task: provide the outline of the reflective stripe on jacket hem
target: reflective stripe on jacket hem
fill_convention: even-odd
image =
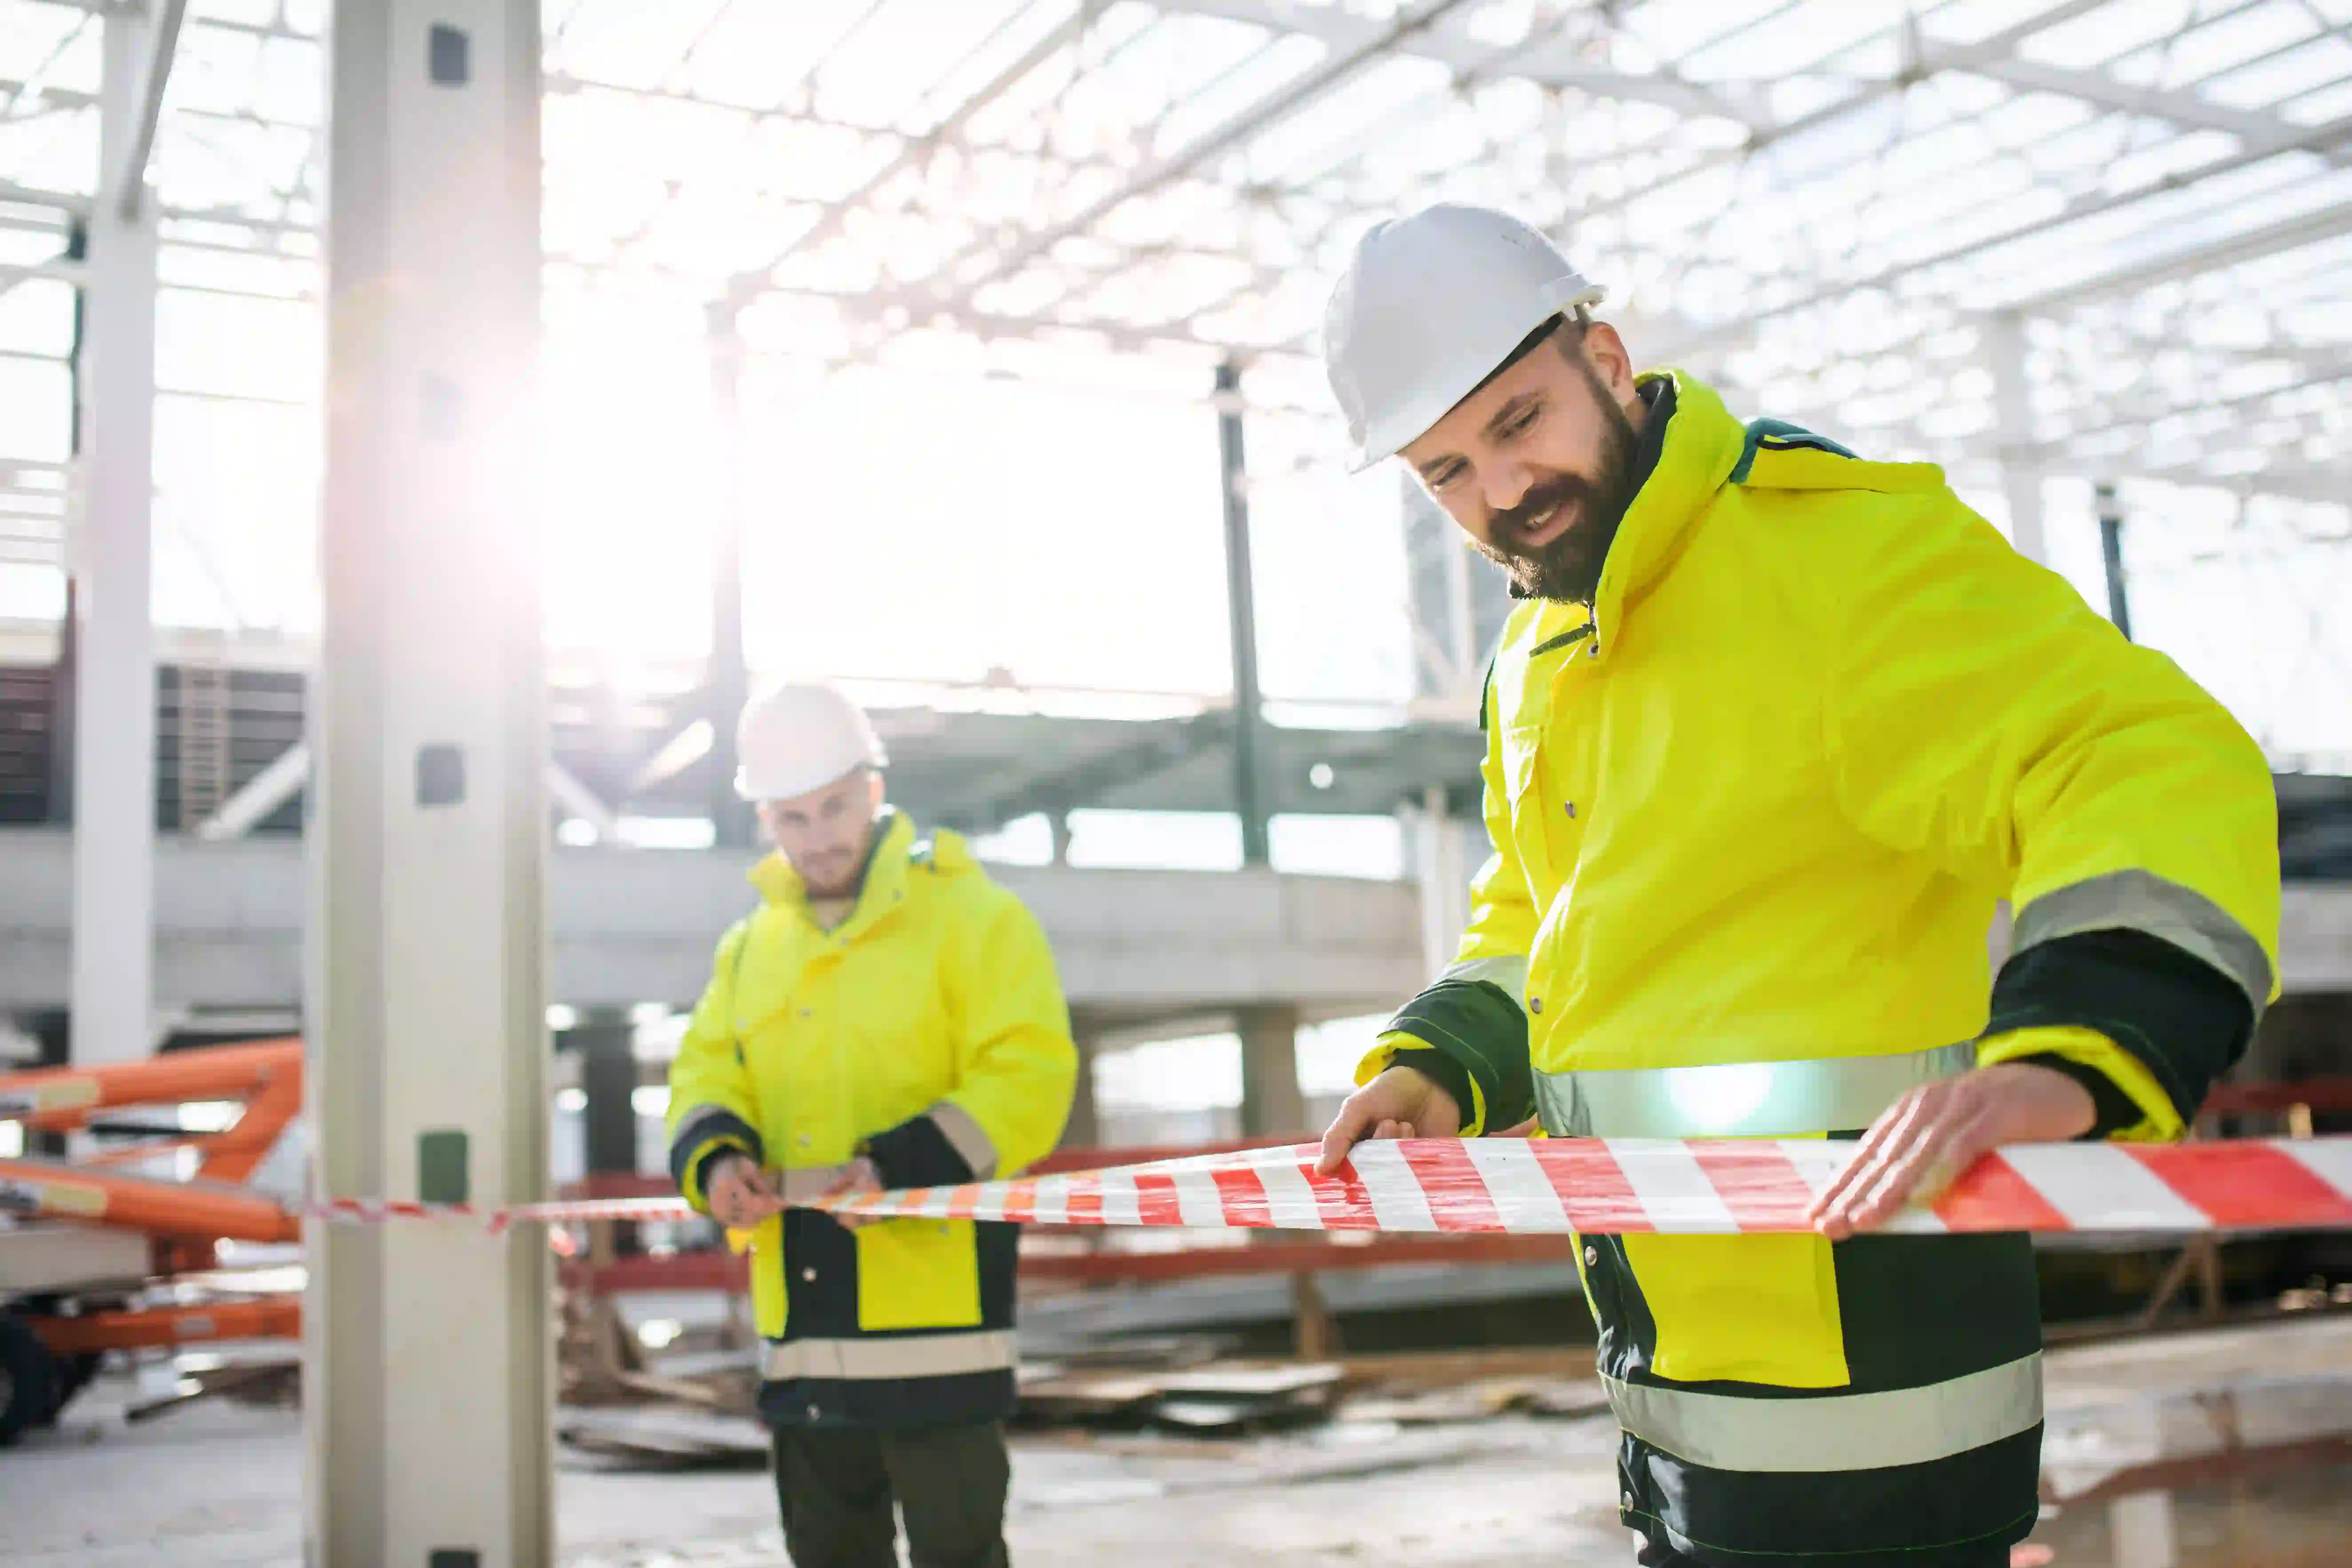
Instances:
[[[1660,1068],[1537,1073],[1535,1081],[1538,1115],[1552,1136],[1610,1137],[1776,1137],[1863,1129],[1908,1090],[1973,1068],[1976,1047],[1971,1041],[1911,1053]]]
[[[2042,1420],[2042,1356],[2037,1352],[2011,1362],[1925,1386],[1872,1394],[1787,1397],[1744,1397],[1601,1378],[1624,1432],[1696,1466],[1735,1472],[1829,1472],[1873,1469],[1937,1461],[2029,1431]]]
[[[1009,1331],[973,1331],[880,1338],[807,1339],[768,1342],[762,1361],[761,1376],[770,1381],[800,1378],[863,1380],[936,1376],[1008,1369],[1015,1363],[1015,1336]]]

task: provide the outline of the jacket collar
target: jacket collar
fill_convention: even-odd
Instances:
[[[907,879],[915,831],[913,822],[903,813],[888,809],[877,822],[854,912],[838,931],[845,931],[865,923],[872,914],[898,901]],[[805,881],[781,853],[772,853],[751,868],[748,878],[769,907],[805,910],[807,903]]]
[[[1545,603],[1531,624],[1532,646],[1540,653],[1570,647],[1582,655],[1604,657],[1629,606],[1642,598],[1668,568],[1698,517],[1735,471],[1746,444],[1746,431],[1712,389],[1675,369],[1643,373],[1636,380],[1652,409],[1636,450],[1647,471],[1609,550],[1592,606],[1561,602]]]

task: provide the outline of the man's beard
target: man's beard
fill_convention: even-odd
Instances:
[[[1591,605],[1609,551],[1640,486],[1635,471],[1636,427],[1588,365],[1578,363],[1601,412],[1603,426],[1594,474],[1552,472],[1535,483],[1517,506],[1493,514],[1489,525],[1494,542],[1473,541],[1479,552],[1507,569],[1520,593],[1532,598]],[[1570,507],[1571,522],[1565,532],[1533,551],[1515,548],[1513,542],[1556,505]]]

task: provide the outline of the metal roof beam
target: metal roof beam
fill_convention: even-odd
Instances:
[[[131,142],[110,191],[122,220],[135,221],[144,196],[146,173],[159,123],[162,107],[186,7],[186,0],[157,0],[147,20],[147,58],[132,122]],[[130,14],[118,10],[108,16],[109,26],[126,24]]]
[[[2164,121],[2182,129],[2220,132],[2238,138],[2246,148],[2284,148],[2305,128],[2277,117],[2218,104],[2189,89],[2140,87],[2120,82],[2097,71],[2072,70],[2010,56],[1961,68],[1969,73],[1986,77],[2015,89],[2060,94],[2105,110]],[[2333,154],[2330,162],[2344,163],[2343,154]]]
[[[924,158],[1036,68],[1078,40],[1097,16],[1098,6],[1088,0],[921,135],[907,141],[894,158],[849,195],[829,205],[814,225],[770,261],[740,279],[753,293],[759,289],[755,280],[768,277],[789,257],[806,247],[825,242],[837,235],[850,212],[869,200],[892,179]]]
[[[1973,70],[1986,63],[2008,57],[2015,43],[2105,5],[2110,0],[2061,0],[2050,8],[1968,46],[1925,54],[1895,75],[1866,83],[1845,98],[1752,135],[1745,144],[1706,156],[1645,184],[1601,202],[1579,205],[1570,216],[1582,221],[1619,211],[1689,179],[1745,160],[1776,142],[1833,123],[1889,96],[1898,94],[1941,70]],[[1857,46],[1851,43],[1837,52],[1843,53]],[[1899,31],[1899,25],[1881,33]]]
[[[1717,89],[1660,74],[1640,74],[1588,66],[1570,46],[1553,40],[1517,54],[1454,28],[1433,26],[1392,45],[1395,54],[1433,61],[1455,71],[1528,79],[1547,87],[1574,89],[1595,96],[1653,103],[1685,115],[1726,118],[1759,132],[1771,127],[1764,109],[1742,102]],[[1160,13],[1209,16],[1317,38],[1337,50],[1353,49],[1378,39],[1386,29],[1381,22],[1329,6],[1306,7],[1273,0],[1150,0]]]
[[[1071,217],[1053,225],[991,258],[982,272],[957,285],[951,274],[963,257],[950,261],[932,280],[954,288],[959,302],[967,301],[980,287],[1018,270],[1066,239],[1083,235],[1123,204],[1157,190],[1293,114],[1325,92],[1461,7],[1467,0],[1426,0],[1359,45],[1270,93],[1170,154],[1160,157]]]
[[[2327,207],[2252,231],[2225,237],[2158,258],[2101,274],[2003,306],[2028,314],[2051,314],[2185,278],[2215,271],[2352,233],[2352,205]]]

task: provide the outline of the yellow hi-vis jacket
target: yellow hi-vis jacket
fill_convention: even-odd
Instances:
[[[880,827],[854,913],[830,932],[814,923],[800,878],[777,856],[752,871],[761,906],[726,933],[670,1074],[671,1167],[685,1196],[703,1208],[705,1167],[717,1154],[738,1150],[788,1175],[868,1155],[889,1187],[956,1183],[1013,1174],[1054,1147],[1069,1111],[1077,1064],[1065,1003],[1043,931],[1014,896],[990,879],[954,834],[919,840],[910,821],[895,814]],[[964,1220],[891,1219],[850,1229],[814,1209],[791,1208],[750,1237],[754,1316],[766,1345],[761,1408],[777,1425],[918,1426],[993,1420],[1012,1412],[1016,1226]]]
[[[1794,426],[1738,422],[1707,387],[1675,373],[1643,379],[1651,468],[1609,553],[1592,607],[1530,600],[1509,617],[1484,699],[1486,818],[1493,844],[1454,966],[1403,1010],[1359,1072],[1366,1079],[1402,1047],[1454,1064],[1471,1134],[1538,1116],[1550,1134],[1641,1137],[1855,1135],[1906,1089],[1974,1064],[2035,1057],[2086,1080],[2114,1136],[2175,1137],[2273,994],[2280,892],[2273,787],[2262,754],[2236,722],[2163,655],[2131,645],[2057,576],[2019,556],[1926,465],[1866,462]],[[1701,1562],[1940,1563],[2021,1538],[2033,1522],[2041,1411],[2038,1299],[2025,1237],[1589,1237],[1580,1252],[1623,1441],[1622,1500],[1628,1524]],[[1999,900],[2014,904],[2012,954],[1993,984],[1987,934]]]

